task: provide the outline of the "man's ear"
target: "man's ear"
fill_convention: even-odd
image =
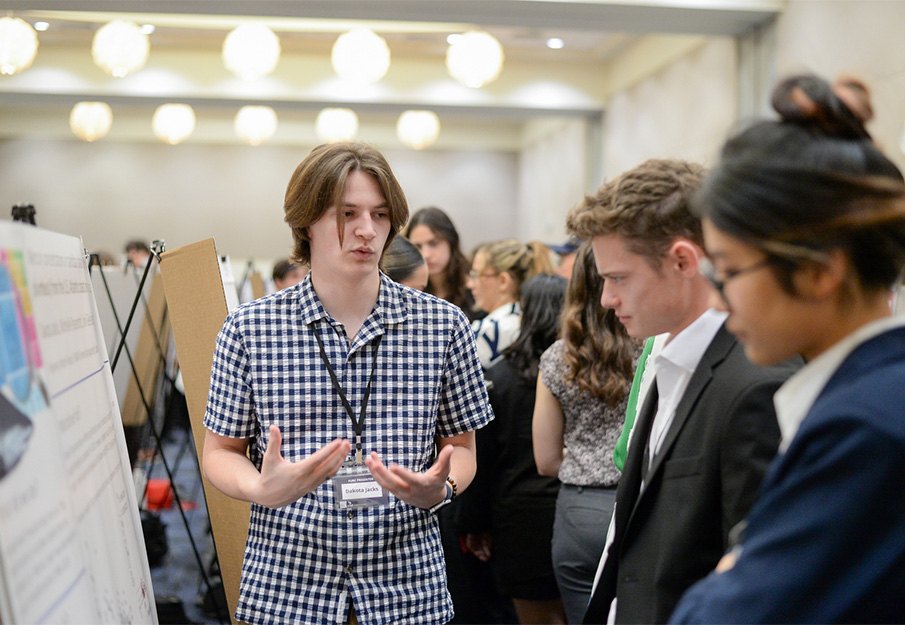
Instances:
[[[671,245],[667,254],[667,263],[674,268],[681,274],[686,277],[693,277],[698,274],[700,258],[705,256],[704,252],[699,246],[688,239],[682,238],[678,238]]]

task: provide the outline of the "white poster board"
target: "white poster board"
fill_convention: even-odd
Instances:
[[[141,277],[133,267],[126,270],[116,267],[102,267],[94,266],[91,271],[92,285],[99,314],[99,319],[105,340],[106,348],[110,358],[114,357],[122,336],[116,322],[116,315],[121,325],[125,325],[136,296]],[[145,322],[145,305],[140,301],[128,331],[125,347],[120,354],[120,361],[113,373],[114,383],[119,404],[123,406],[132,375],[125,349],[128,348],[131,355],[136,353],[140,334]],[[155,274],[151,273],[146,280],[143,290],[143,297],[146,302],[149,297]]]
[[[81,240],[19,223],[0,223],[0,620],[5,623],[157,623],[157,617],[138,509],[114,386]]]

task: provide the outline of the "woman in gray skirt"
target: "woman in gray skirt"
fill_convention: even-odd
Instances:
[[[620,474],[612,459],[614,448],[622,428],[634,367],[642,346],[629,337],[613,312],[599,305],[604,281],[597,273],[591,246],[585,243],[580,249],[573,270],[563,314],[562,338],[554,343],[541,357],[533,424],[533,441],[536,464],[541,475],[559,477],[562,484],[556,504],[552,549],[554,570],[569,623],[580,623],[587,606],[598,562],[605,544],[605,528],[611,515]]]

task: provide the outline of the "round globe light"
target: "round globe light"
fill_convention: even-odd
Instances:
[[[503,66],[504,56],[503,48],[497,39],[487,32],[479,31],[470,31],[452,40],[447,50],[446,63],[448,71],[453,78],[472,88],[478,88],[496,79],[500,74]]]
[[[109,131],[112,125],[112,111],[109,105],[103,102],[86,102],[78,102],[73,108],[70,115],[70,127],[74,134],[84,141],[92,142],[105,136]]]
[[[234,121],[234,128],[237,136],[244,141],[253,146],[258,146],[274,136],[278,123],[277,116],[273,108],[266,106],[258,106],[248,105],[239,109]]]
[[[420,150],[431,145],[437,140],[440,130],[440,122],[438,117],[434,112],[426,110],[410,110],[402,113],[397,122],[397,136],[402,143],[416,150]]]
[[[92,45],[92,56],[95,64],[107,73],[114,77],[121,78],[143,67],[148,58],[150,49],[149,38],[138,25],[131,21],[125,20],[114,20],[101,27],[95,34]]]
[[[261,23],[249,22],[240,25],[230,32],[225,38],[222,50],[222,57],[225,67],[232,73],[245,80],[254,80],[267,75],[274,71],[280,58],[281,49],[279,37],[269,28]]]
[[[186,104],[178,104],[173,103],[162,105],[156,110],[152,118],[152,127],[155,134],[161,141],[173,145],[180,143],[190,136],[194,130],[196,118],[192,107]]]
[[[20,18],[4,17],[0,19],[0,74],[7,75],[15,74],[30,67],[36,55],[39,44],[37,34],[30,24]]]
[[[333,142],[349,140],[353,139],[357,133],[359,124],[357,115],[353,110],[346,108],[324,108],[318,114],[315,124],[315,130],[319,139],[325,142]]]
[[[390,50],[385,40],[371,30],[365,29],[353,29],[339,36],[332,49],[331,60],[334,69],[341,78],[367,83],[373,83],[379,80],[387,73],[390,63]]]

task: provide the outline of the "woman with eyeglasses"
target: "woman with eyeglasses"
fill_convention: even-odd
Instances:
[[[774,397],[783,441],[742,531],[737,544],[712,574],[688,590],[672,616],[672,622],[727,623],[793,622],[802,623],[905,623],[905,318],[892,316],[889,298],[905,267],[905,183],[900,172],[872,141],[863,124],[873,116],[866,87],[854,78],[842,79],[831,85],[816,76],[797,76],[780,83],[772,97],[781,120],[758,123],[728,141],[698,198],[713,281],[729,314],[727,327],[739,337],[751,361],[768,366],[800,353],[808,364],[785,383]]]
[[[478,355],[485,369],[500,360],[503,350],[512,344],[519,332],[521,312],[518,302],[519,289],[524,281],[537,274],[553,274],[554,269],[551,257],[552,252],[545,244],[535,241],[526,244],[511,238],[484,244],[478,247],[473,255],[472,267],[466,283],[474,298],[475,308],[489,313],[483,318],[472,323],[477,339]]]

